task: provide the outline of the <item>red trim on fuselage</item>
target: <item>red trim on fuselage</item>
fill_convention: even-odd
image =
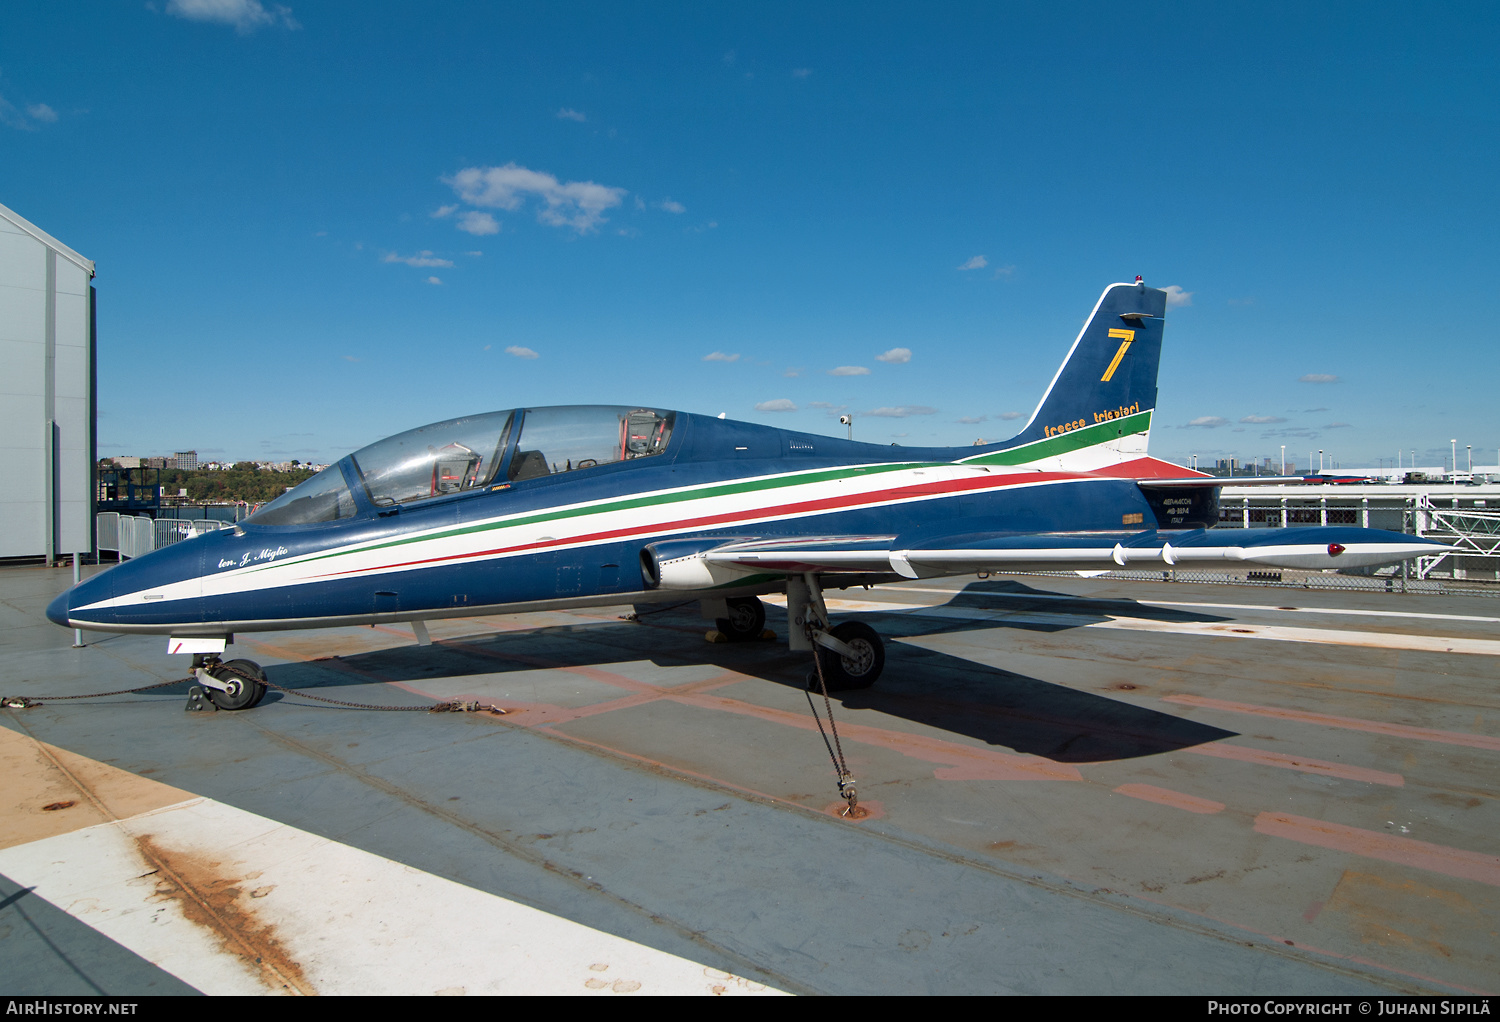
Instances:
[[[1167,478],[1174,479],[1194,477],[1211,478],[1210,474],[1197,471],[1147,456],[1142,458],[1097,469],[1091,474],[1105,477],[1141,479]]]
[[[1024,482],[1028,483],[1089,478],[1086,473],[1040,472],[996,477],[982,476],[901,487],[859,495],[832,498],[762,509],[762,518],[780,517],[789,514],[843,509],[882,502],[893,497],[910,498],[990,488],[996,489]],[[747,517],[756,512],[738,512],[610,531],[469,553],[448,555],[386,565],[375,568],[364,568],[318,575],[313,578],[328,578],[373,571],[380,571],[491,556],[529,550],[623,538],[644,533],[681,531],[738,521],[755,520]]]

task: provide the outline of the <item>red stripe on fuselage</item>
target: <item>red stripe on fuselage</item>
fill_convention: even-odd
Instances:
[[[1086,473],[1040,472],[1000,477],[976,477],[908,486],[867,494],[823,499],[765,509],[764,518],[807,512],[844,509],[865,504],[874,504],[892,497],[911,498],[1014,485],[1023,482],[1027,483],[1090,478]],[[747,512],[742,511],[660,524],[621,529],[462,554],[455,554],[396,563],[375,568],[352,569],[313,577],[327,578],[370,571],[381,571],[568,545],[622,538],[652,532],[672,532],[746,520]]]

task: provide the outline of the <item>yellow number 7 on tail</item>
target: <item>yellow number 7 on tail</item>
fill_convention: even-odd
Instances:
[[[1108,336],[1112,338],[1120,338],[1124,340],[1101,378],[1101,382],[1109,382],[1131,344],[1134,336],[1134,330],[1118,329],[1109,329]]]

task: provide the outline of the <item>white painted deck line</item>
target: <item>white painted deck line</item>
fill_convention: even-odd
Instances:
[[[663,995],[781,993],[760,984],[584,926],[211,800],[193,799],[155,811],[0,850],[0,872],[137,954],[207,994],[286,994],[285,973],[295,972],[304,993],[387,995],[619,994]],[[141,848],[142,837],[248,938],[241,944],[184,913],[181,899]],[[278,973],[245,951],[247,945],[274,949],[265,961],[291,963]]]
[[[938,606],[891,601],[852,600],[824,598],[830,611],[862,612],[873,611],[960,620],[1000,622],[1078,628],[1099,628],[1154,633],[1244,639],[1256,639],[1371,648],[1500,656],[1500,640],[1460,638],[1374,631],[1296,627],[1236,622],[1174,622],[1135,618],[1104,617],[1092,614],[1043,613],[1032,611],[987,610],[982,608]],[[784,606],[784,596],[764,596],[766,602]]]

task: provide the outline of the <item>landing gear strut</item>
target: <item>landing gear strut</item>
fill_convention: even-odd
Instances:
[[[885,656],[882,639],[874,629],[860,622],[845,622],[831,629],[819,581],[816,575],[810,573],[787,578],[787,605],[789,621],[789,645],[791,649],[815,652],[829,691],[845,691],[863,689],[872,686],[883,671]]]

